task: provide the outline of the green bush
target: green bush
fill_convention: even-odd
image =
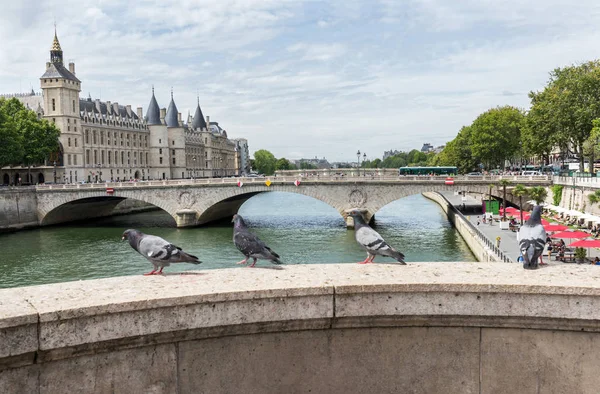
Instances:
[[[563,185],[553,185],[552,187],[553,199],[553,203],[555,206],[559,206],[560,203],[562,198]]]
[[[584,259],[586,256],[586,251],[585,249],[581,247],[576,247],[575,250],[574,254],[576,259]]]

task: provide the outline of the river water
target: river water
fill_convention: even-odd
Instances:
[[[160,236],[199,257],[204,263],[200,265],[178,264],[165,268],[165,272],[178,272],[186,270],[224,268],[247,269],[234,264],[243,258],[232,242],[232,224],[188,229],[177,229],[172,218],[162,210],[108,218],[86,223],[51,227],[0,235],[0,288],[128,275],[139,275],[152,269],[152,265],[120,238],[126,228],[136,228],[144,232]],[[252,229],[288,264],[341,263],[355,263],[364,259],[366,255],[355,242],[353,231],[348,231],[342,218],[335,210],[323,202],[299,194],[272,192],[258,195],[247,201],[239,211]],[[414,195],[394,202],[382,208],[376,215],[375,227],[387,242],[405,254],[407,262],[444,261],[476,261],[463,240],[437,204],[419,195]],[[376,261],[393,263],[392,259],[377,257]],[[259,260],[258,265],[268,265],[272,263]]]

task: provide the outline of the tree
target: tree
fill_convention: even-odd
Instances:
[[[258,172],[267,175],[272,175],[275,170],[276,159],[272,153],[266,150],[262,149],[254,152],[254,169]]]
[[[275,170],[288,170],[295,169],[295,166],[290,163],[286,158],[281,158],[277,160],[275,164]]]
[[[514,107],[507,106],[491,109],[482,114],[475,120],[471,126],[471,148],[473,155],[480,158],[485,162],[486,168],[491,169],[504,166],[505,160],[512,158],[520,148],[521,130],[523,126],[524,116],[522,111]]]
[[[528,192],[527,188],[523,185],[518,183],[512,191],[512,193],[514,196],[519,198],[520,221],[520,224],[523,225],[523,214],[522,210],[523,208],[522,199]]]
[[[506,179],[501,179],[499,182],[503,190],[503,220],[506,220],[506,187],[512,184],[512,183],[510,180]]]
[[[474,156],[471,146],[471,135],[472,131],[470,126],[463,126],[455,138],[455,139],[447,143],[445,147],[432,162],[436,165],[443,166],[456,166],[459,173],[466,173],[472,171],[480,161],[478,157]]]
[[[535,186],[537,187],[532,187],[528,189],[528,193],[531,197],[536,203],[538,205],[539,205],[546,199],[548,192],[545,187],[539,186]]]
[[[9,115],[6,109],[6,104],[7,100],[3,99],[0,99],[0,167],[12,164],[16,164],[19,163],[23,156],[22,135],[17,128],[13,117]]]
[[[593,205],[599,203],[600,203],[600,190],[595,190],[593,194],[588,195],[588,199],[591,205]]]

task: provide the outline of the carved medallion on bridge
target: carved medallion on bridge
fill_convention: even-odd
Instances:
[[[354,190],[352,190],[349,196],[349,203],[354,207],[363,206],[367,201],[367,195],[364,191],[357,189]]]
[[[189,208],[196,203],[195,199],[190,192],[181,192],[179,196],[179,203],[181,208]]]

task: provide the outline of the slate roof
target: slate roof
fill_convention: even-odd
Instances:
[[[73,74],[60,63],[50,63],[49,67],[47,68],[45,73],[41,77],[41,79],[48,78],[65,78],[65,79],[77,82],[82,82],[76,78]]]
[[[168,127],[179,127],[178,114],[178,110],[175,104],[173,97],[172,98],[166,113],[165,120],[165,122]]]
[[[160,109],[156,100],[154,93],[154,88],[153,88],[151,101],[150,102],[146,115],[146,121],[148,125],[156,125],[161,124],[160,117]]]
[[[133,111],[131,111],[131,117],[127,112],[126,106],[118,105],[118,114],[113,111],[113,108],[109,109],[106,103],[101,101],[97,104],[99,104],[100,110],[99,111],[95,101],[89,99],[80,99],[80,111],[84,111],[90,113],[106,115],[112,115],[119,116],[123,118],[131,118],[135,120],[139,120],[137,114]]]
[[[192,128],[195,129],[207,129],[207,125],[200,107],[199,103],[198,103],[194,116],[192,123]]]

